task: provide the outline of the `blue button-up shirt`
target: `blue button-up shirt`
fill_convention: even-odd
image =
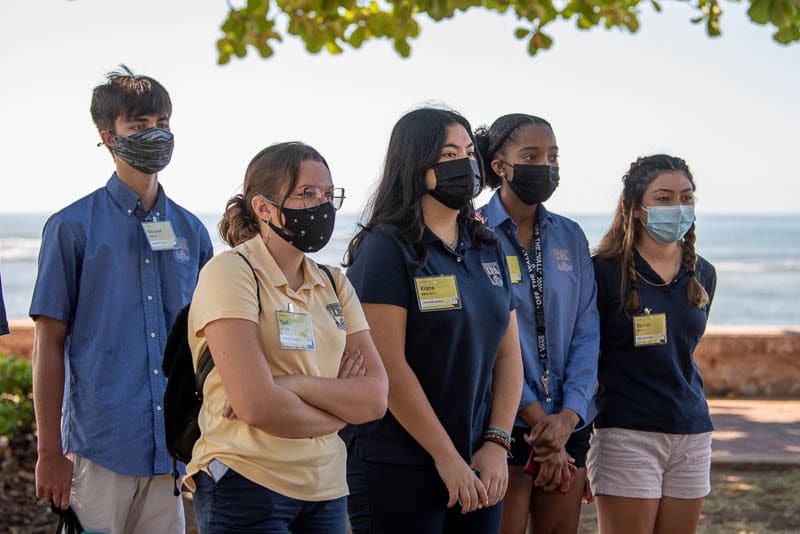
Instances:
[[[0,335],[4,335],[9,333],[9,331],[3,297],[2,290],[2,282],[0,279]]]
[[[579,225],[570,219],[548,212],[542,205],[538,206],[542,244],[544,279],[544,307],[547,349],[550,371],[549,397],[545,392],[540,380],[543,372],[538,355],[535,308],[530,278],[517,235],[518,227],[508,214],[498,193],[480,211],[499,238],[505,255],[517,258],[521,279],[512,280],[517,303],[517,317],[524,371],[524,381],[520,410],[539,400],[547,413],[559,413],[564,407],[573,410],[582,420],[579,426],[590,424],[597,412],[592,399],[595,388],[599,350],[599,317],[596,305],[596,284],[587,240]],[[516,424],[520,426],[529,426],[519,417]]]
[[[200,268],[214,254],[207,230],[197,217],[168,199],[160,186],[155,205],[147,212],[138,196],[114,174],[105,186],[56,213],[47,221],[43,232],[38,271],[30,312],[31,317],[47,316],[65,323],[68,329],[65,345],[65,385],[63,402],[62,437],[64,451],[75,453],[118,473],[131,476],[150,476],[171,471],[171,459],[165,447],[163,397],[166,381],[161,371],[162,357],[168,331],[178,311],[190,301]],[[171,222],[177,241],[175,250],[152,251],[141,223],[153,219]]]

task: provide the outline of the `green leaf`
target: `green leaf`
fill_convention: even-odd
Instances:
[[[776,41],[782,44],[787,45],[793,42],[800,41],[800,27],[787,27],[789,28],[784,28],[775,33],[773,37]]]
[[[411,49],[409,43],[404,39],[394,40],[394,47],[396,51],[401,55],[399,56],[406,58],[410,56]]]
[[[662,8],[660,4],[655,0],[651,0],[651,3],[654,8],[656,12],[662,12]]]
[[[517,39],[523,39],[529,35],[530,34],[530,30],[529,29],[520,27],[515,30],[515,35]]]

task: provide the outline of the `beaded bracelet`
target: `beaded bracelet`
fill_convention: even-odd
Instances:
[[[510,451],[511,443],[507,440],[498,435],[494,434],[484,434],[484,441],[489,441],[497,444],[503,447],[506,451]]]
[[[495,427],[489,427],[485,432],[484,437],[487,435],[496,435],[511,443],[513,440],[509,433],[499,428]]]

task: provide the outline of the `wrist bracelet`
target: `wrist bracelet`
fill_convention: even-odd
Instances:
[[[510,452],[511,446],[511,441],[497,434],[490,433],[486,433],[484,436],[484,441],[489,441],[497,444],[504,448],[508,452]]]
[[[507,432],[499,428],[495,427],[490,427],[485,431],[484,436],[489,435],[496,435],[501,437],[509,442],[509,443],[513,441],[511,435]]]

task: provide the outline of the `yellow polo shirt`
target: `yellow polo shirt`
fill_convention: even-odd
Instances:
[[[195,365],[207,345],[203,328],[212,321],[225,318],[250,320],[258,324],[260,344],[273,375],[299,374],[333,378],[337,376],[347,335],[369,328],[353,287],[339,269],[331,269],[338,292],[338,299],[326,274],[309,258],[303,260],[304,283],[293,291],[259,235],[234,248],[215,256],[202,268],[189,313],[189,340]],[[292,498],[309,501],[329,500],[347,495],[345,446],[336,433],[314,438],[290,439],[274,436],[240,421],[223,418],[222,413],[226,397],[219,373],[214,368],[204,383],[204,399],[198,419],[201,435],[194,447],[191,461],[187,467],[187,484],[192,490],[194,485],[190,477],[216,459],[250,480],[273,491]],[[295,311],[309,314],[312,319],[315,350],[283,349],[279,341],[277,311],[287,311],[290,302]],[[255,281],[248,265],[235,251],[241,252],[252,264],[258,277],[262,310],[259,316]]]

